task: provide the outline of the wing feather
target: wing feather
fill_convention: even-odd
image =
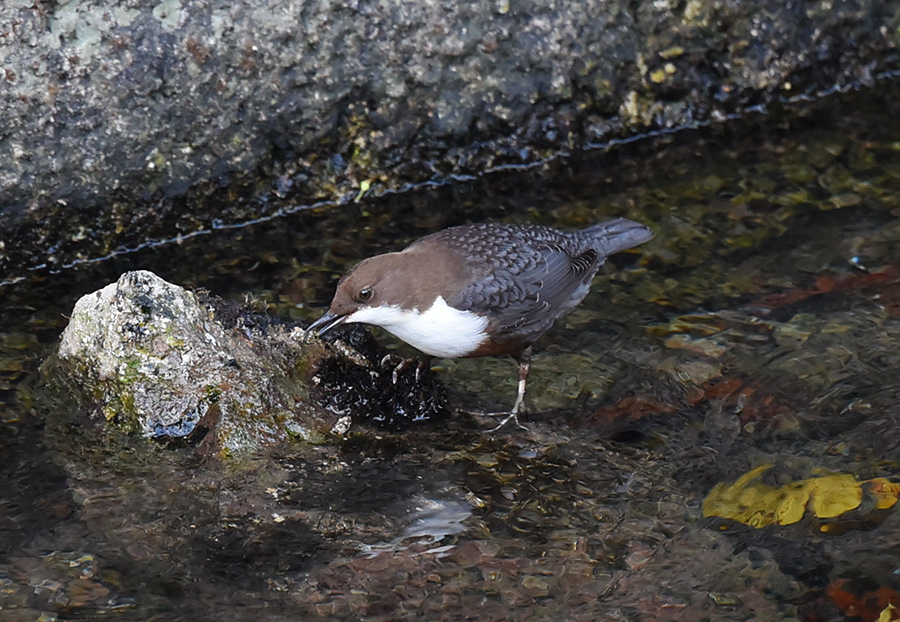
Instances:
[[[502,332],[516,332],[532,327],[536,333],[544,332],[556,319],[570,310],[583,298],[599,265],[596,252],[590,249],[574,257],[560,246],[548,245],[532,250],[529,256],[508,264],[479,280],[463,291],[455,302],[475,312],[488,315],[493,325]]]

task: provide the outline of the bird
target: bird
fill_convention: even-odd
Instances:
[[[479,223],[454,226],[420,238],[400,251],[377,255],[361,261],[340,279],[328,310],[308,328],[321,336],[342,324],[363,323],[380,327],[432,358],[464,358],[494,355],[511,355],[518,364],[518,388],[514,405],[494,432],[513,420],[519,428],[518,414],[522,410],[534,344],[561,318],[573,310],[588,295],[593,279],[608,256],[645,243],[655,235],[645,224],[619,217],[572,232],[534,224]]]

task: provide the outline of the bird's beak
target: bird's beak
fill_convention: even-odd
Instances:
[[[347,316],[334,313],[329,310],[322,316],[308,327],[307,331],[317,331],[319,336],[320,336],[344,322]]]

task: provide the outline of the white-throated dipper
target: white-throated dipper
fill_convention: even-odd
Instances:
[[[518,393],[513,409],[496,430],[517,417],[524,397],[533,344],[561,318],[578,305],[588,293],[594,276],[608,256],[644,243],[653,237],[652,231],[641,223],[622,218],[603,222],[581,230],[567,232],[545,226],[487,223],[451,227],[417,240],[401,251],[369,257],[351,269],[340,281],[328,311],[308,328],[323,334],[340,324],[357,322],[380,326],[427,355],[443,358],[457,358],[509,354],[518,361]]]

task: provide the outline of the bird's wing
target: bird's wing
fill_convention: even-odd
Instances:
[[[537,332],[544,332],[560,316],[581,300],[599,266],[597,253],[590,249],[577,256],[572,256],[561,246],[548,244],[508,259],[461,292],[457,300],[447,302],[453,306],[488,315],[492,323],[502,332],[512,332],[532,328]]]

